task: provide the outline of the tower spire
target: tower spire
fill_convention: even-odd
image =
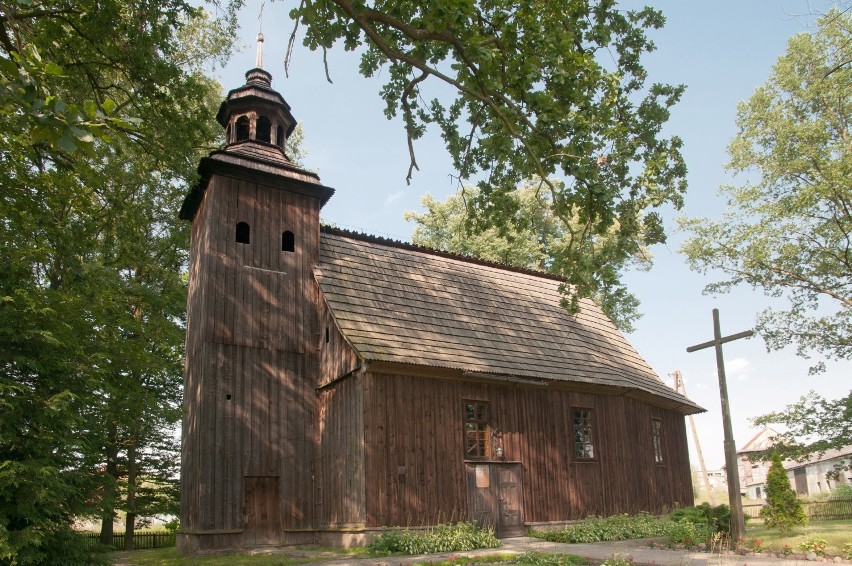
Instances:
[[[258,19],[259,21],[259,31],[257,37],[257,44],[256,61],[255,68],[261,69],[263,65],[262,64],[262,46],[264,39],[262,31],[262,24],[263,12],[265,4],[265,1],[261,3]]]

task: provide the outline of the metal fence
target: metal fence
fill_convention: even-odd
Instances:
[[[852,498],[838,498],[819,501],[815,501],[801,502],[803,510],[810,520],[817,521],[825,520],[852,519]],[[743,504],[743,514],[753,518],[759,518],[761,509],[766,505],[763,502],[758,504]]]
[[[140,531],[134,533],[133,541],[134,543],[134,550],[173,547],[175,546],[175,533],[164,531]],[[92,549],[96,547],[100,544],[100,534],[96,532],[80,532],[79,534],[86,542],[86,549]],[[125,533],[114,533],[110,545],[117,549],[123,549],[125,544]]]

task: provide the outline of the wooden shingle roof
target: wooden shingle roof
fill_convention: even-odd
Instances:
[[[343,335],[362,360],[454,369],[472,376],[498,376],[521,379],[580,383],[643,399],[688,414],[704,410],[663,383],[596,304],[584,298],[579,314],[571,316],[560,306],[559,279],[549,275],[494,264],[330,228],[322,228],[320,262],[315,274],[325,299]]]

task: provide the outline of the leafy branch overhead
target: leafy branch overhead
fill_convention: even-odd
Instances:
[[[750,174],[741,186],[722,186],[722,193],[728,197],[728,209],[720,222],[702,218],[683,220],[681,226],[693,234],[682,248],[692,268],[698,271],[720,270],[726,277],[705,287],[707,292],[725,292],[741,283],[763,290],[768,296],[788,298],[787,309],[776,308],[762,312],[757,327],[771,350],[794,344],[802,356],[816,353],[828,359],[852,359],[852,165],[852,67],[846,64],[852,57],[852,13],[833,10],[818,20],[816,33],[799,33],[789,41],[787,53],[779,59],[769,80],[738,108],[738,133],[729,146],[729,171]]]
[[[646,85],[646,72],[639,59],[655,48],[645,33],[664,24],[661,12],[648,8],[636,11],[620,11],[613,1],[550,0],[529,2],[456,0],[363,2],[354,0],[304,0],[290,14],[305,27],[304,45],[325,51],[341,40],[347,50],[362,49],[361,73],[387,77],[381,91],[388,117],[402,116],[411,155],[408,180],[417,166],[413,144],[431,124],[439,127],[461,182],[478,180],[478,191],[472,196],[477,212],[467,229],[473,232],[493,227],[510,233],[517,218],[511,193],[527,179],[542,179],[539,190],[547,191],[553,213],[568,233],[564,249],[548,251],[564,269],[563,273],[582,295],[591,296],[605,284],[598,265],[586,261],[584,249],[595,237],[614,231],[617,242],[609,261],[620,262],[635,255],[642,246],[665,241],[662,219],[652,210],[668,203],[679,209],[686,186],[680,139],[660,134],[672,105],[679,100],[684,87],[661,84]],[[440,94],[430,99],[427,87]]]
[[[171,434],[180,419],[186,289],[181,273],[187,261],[188,226],[175,216],[187,186],[195,178],[198,159],[218,142],[222,130],[213,118],[222,88],[202,74],[202,68],[224,60],[232,47],[228,18],[215,21],[198,8],[180,0],[153,0],[142,3],[123,0],[0,0],[0,277],[0,508],[0,562],[20,564],[88,564],[82,541],[72,533],[73,522],[83,516],[101,519],[103,541],[110,543],[116,512],[125,511],[126,544],[132,545],[136,514],[175,513],[179,448]]]
[[[469,206],[479,193],[477,187],[466,187],[457,194],[451,195],[443,202],[436,201],[428,194],[421,199],[424,213],[405,211],[405,220],[417,222],[412,237],[413,243],[450,252],[529,269],[560,273],[560,266],[554,258],[567,244],[568,235],[561,221],[554,217],[549,194],[540,191],[540,182],[529,181],[509,195],[517,215],[512,231],[502,233],[494,227],[472,233],[465,230],[465,226],[471,216],[477,213]],[[632,324],[638,317],[638,300],[618,281],[617,272],[625,266],[643,270],[649,269],[652,262],[650,252],[643,247],[633,256],[619,262],[613,261],[613,248],[618,245],[615,228],[589,241],[582,251],[587,263],[595,265],[604,284],[592,297],[622,331],[632,331]]]

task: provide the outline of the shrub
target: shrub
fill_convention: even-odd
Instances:
[[[825,556],[826,551],[827,541],[822,539],[815,539],[809,537],[798,545],[799,549],[808,553],[812,552],[819,556]]]
[[[852,542],[848,542],[850,543],[846,543],[841,551],[841,557],[847,560],[852,560]]]
[[[612,556],[603,562],[602,562],[601,566],[633,566],[634,560],[631,555],[613,554]]]
[[[767,526],[776,528],[784,534],[788,533],[793,526],[807,524],[807,518],[797,497],[795,492],[791,487],[787,474],[783,467],[779,454],[775,452],[767,475],[766,488],[767,494],[766,498],[767,504],[761,509],[760,514]]]
[[[516,564],[546,566],[575,566],[589,564],[585,558],[569,554],[558,554],[535,551],[530,550],[516,557],[516,559],[511,563]]]
[[[667,521],[658,519],[646,513],[633,516],[619,515],[607,518],[590,517],[580,523],[570,525],[558,530],[532,531],[530,535],[553,542],[576,543],[586,543],[658,536],[663,536],[667,534]]]
[[[460,522],[453,524],[440,524],[425,531],[415,531],[408,529],[394,529],[385,531],[367,545],[368,550],[379,553],[427,554],[442,552],[467,551],[485,548],[493,548],[501,546],[500,540],[495,537],[493,527],[481,528],[473,522]]]
[[[702,543],[706,543],[716,531],[715,529],[706,523],[698,523],[683,519],[678,521],[671,521],[667,533],[673,543],[691,546]]]
[[[674,521],[686,521],[697,524],[705,525],[713,531],[726,533],[730,531],[730,524],[731,516],[729,507],[723,504],[712,508],[708,503],[704,503],[698,506],[679,509],[675,510],[669,517]]]
[[[841,499],[852,498],[852,485],[846,484],[840,484],[835,487],[830,493],[830,499]]]

